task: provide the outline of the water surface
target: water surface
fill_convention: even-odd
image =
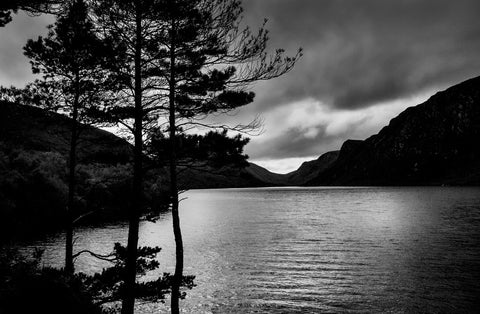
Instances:
[[[180,210],[185,246],[185,273],[195,275],[197,285],[182,304],[186,313],[412,313],[474,313],[480,310],[479,298],[480,292],[480,188],[434,188],[418,187],[393,188],[279,188],[212,190],[199,190],[187,192]],[[161,263],[160,272],[174,272],[174,245],[170,214],[164,214],[157,223],[142,222],[140,240],[141,245],[157,245],[164,248],[158,257]],[[114,242],[126,243],[127,224],[118,223],[98,228],[83,228],[77,231],[76,248],[87,248],[100,253],[110,252]],[[63,262],[63,236],[59,234],[28,244],[46,247],[44,263],[58,265]],[[77,270],[91,272],[103,266],[89,257],[77,260]],[[140,312],[168,311],[168,305],[143,305],[138,308]]]

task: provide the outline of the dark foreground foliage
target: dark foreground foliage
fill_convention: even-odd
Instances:
[[[123,295],[123,274],[126,256],[126,248],[117,242],[111,254],[102,256],[88,251],[79,252],[76,256],[88,253],[100,259],[110,261],[112,266],[104,269],[99,273],[91,275],[83,273],[77,273],[72,276],[66,276],[64,270],[47,267],[40,267],[42,251],[38,249],[31,258],[23,258],[15,249],[5,248],[0,248],[0,314],[49,313],[53,314],[108,313],[117,313],[119,309],[119,303]],[[160,266],[155,256],[162,250],[157,247],[140,247],[139,252],[139,257],[137,261],[137,272],[139,280],[135,288],[136,299],[145,302],[163,302],[166,294],[170,293],[172,277],[169,273],[164,273],[156,279],[148,281],[141,278],[149,272],[155,270]],[[194,287],[194,276],[183,276],[182,288],[189,289]],[[184,291],[181,297],[185,297]]]
[[[5,314],[16,314],[39,313],[62,314],[66,313],[75,314],[92,313],[90,314],[102,313],[101,308],[93,303],[78,281],[74,279],[67,279],[62,271],[50,268],[39,268],[40,254],[29,260],[22,259],[14,250],[8,249],[1,249],[0,256],[0,313]]]
[[[76,254],[77,256],[83,253],[88,253],[100,259],[111,262],[113,266],[105,269],[101,272],[93,275],[89,275],[82,273],[75,274],[75,279],[79,281],[95,304],[105,304],[120,301],[125,293],[123,283],[125,267],[125,263],[127,258],[127,248],[116,242],[112,253],[108,255],[98,255],[92,252],[86,251],[80,252]],[[172,275],[165,273],[154,280],[146,281],[141,279],[149,272],[156,270],[160,265],[156,258],[157,254],[162,250],[158,247],[138,247],[137,270],[137,283],[135,289],[135,296],[137,300],[152,302],[163,302],[165,294],[169,293],[171,287]],[[195,276],[184,276],[182,286],[191,290],[195,285],[193,282]]]

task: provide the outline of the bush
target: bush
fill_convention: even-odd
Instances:
[[[78,285],[78,281],[70,279],[64,276],[62,271],[50,268],[39,268],[40,254],[37,252],[36,256],[31,260],[21,259],[15,250],[3,248],[0,251],[0,313],[5,314],[23,314],[38,313],[61,314],[69,313],[69,314],[102,313],[102,309],[93,303],[89,296],[82,287]]]

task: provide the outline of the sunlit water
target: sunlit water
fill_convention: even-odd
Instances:
[[[190,291],[181,305],[187,313],[456,313],[474,313],[480,310],[480,188],[268,188],[262,189],[200,190],[188,192],[181,206],[181,220],[185,245],[185,273],[195,275],[197,287]],[[174,272],[174,245],[170,214],[164,214],[156,224],[145,222],[141,224],[140,245],[157,245],[164,248],[158,257],[161,263],[160,272]],[[83,228],[77,231],[76,249],[90,249],[100,253],[110,253],[114,242],[126,243],[127,231],[126,224],[115,224],[98,228]],[[61,266],[63,262],[63,236],[59,234],[28,244],[46,248],[44,264]],[[78,259],[77,271],[92,272],[106,265],[90,258]],[[146,313],[168,311],[168,304],[141,305],[137,312]]]

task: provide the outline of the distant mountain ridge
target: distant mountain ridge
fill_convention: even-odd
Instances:
[[[439,92],[421,104],[408,108],[390,121],[379,133],[364,140],[346,140],[340,150],[325,153],[316,160],[305,162],[295,171],[283,175],[271,173],[262,176],[257,169],[255,176],[272,185],[342,186],[359,185],[371,186],[376,185],[480,185],[480,77],[476,77]]]
[[[332,151],[322,154],[318,159],[314,160],[305,162],[296,170],[285,175],[285,179],[288,184],[291,185],[301,186],[313,179],[329,168],[337,159],[339,157],[340,151]]]
[[[480,185],[480,76],[454,86],[436,94],[422,104],[409,108],[390,121],[389,125],[376,134],[363,141],[346,141],[341,148],[338,159],[326,169],[305,183],[312,186],[321,185]]]
[[[296,171],[283,175],[273,174],[258,176],[272,185],[342,186],[361,185],[369,186],[376,185],[480,185],[480,76],[468,80],[437,93],[422,104],[408,108],[390,121],[379,133],[364,140],[346,140],[339,151],[328,152],[322,155],[316,160],[305,162]]]

